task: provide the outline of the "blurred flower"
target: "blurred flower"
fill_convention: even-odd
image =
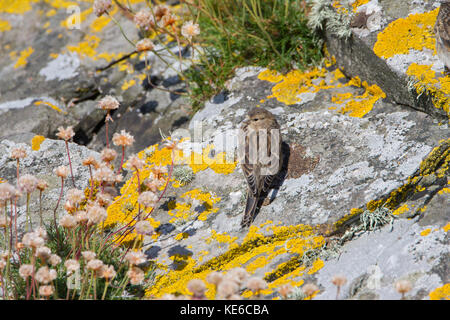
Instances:
[[[28,174],[26,174],[19,177],[18,184],[19,189],[27,193],[31,193],[36,190],[38,183],[38,179],[32,175]]]
[[[88,217],[86,211],[78,211],[75,215],[75,219],[76,219],[78,223],[83,223],[87,221],[88,221]]]
[[[91,261],[90,259],[86,265],[86,269],[94,271],[98,271],[102,268],[103,264],[103,262],[101,260],[97,259],[92,259]]]
[[[35,274],[35,278],[38,282],[43,284],[47,284],[52,281],[56,279],[57,275],[57,274],[56,270],[52,269],[50,269],[46,266],[39,268],[37,272]]]
[[[288,283],[281,286],[278,291],[280,295],[283,299],[287,299],[292,292],[293,292],[293,288],[291,284]]]
[[[115,181],[116,176],[113,170],[108,166],[104,164],[101,164],[98,169],[95,170],[94,175],[94,179],[100,182],[111,182],[111,183]]]
[[[89,261],[95,259],[96,255],[96,253],[91,251],[83,251],[82,254],[83,258],[87,261]]]
[[[222,281],[224,277],[222,273],[221,272],[213,271],[211,273],[210,272],[206,278],[206,281],[216,286],[217,287],[221,281]]]
[[[59,177],[63,178],[63,179],[67,178],[67,177],[70,172],[68,168],[64,166],[60,166],[55,169],[54,168],[54,173]]]
[[[146,262],[146,258],[144,253],[141,251],[130,251],[132,252],[128,252],[125,256],[125,259],[132,265],[138,265],[143,263]]]
[[[90,224],[97,224],[102,222],[106,220],[107,216],[107,211],[103,208],[99,206],[95,205],[88,208],[87,211],[88,220]]]
[[[48,183],[44,180],[43,179],[39,179],[37,185],[37,189],[41,191],[42,193],[47,187],[48,189]]]
[[[127,164],[127,168],[131,169],[140,170],[144,167],[145,163],[144,161],[140,159],[137,155],[133,155],[128,159]]]
[[[154,10],[155,18],[156,16],[157,21],[161,20],[161,18],[165,15],[170,13],[170,10],[168,6],[164,5],[157,5]]]
[[[11,221],[9,217],[4,217],[6,216],[2,215],[0,217],[0,228],[5,228],[9,227]]]
[[[100,277],[103,278],[104,278],[109,281],[109,280],[113,279],[116,275],[116,271],[114,270],[114,266],[110,265],[106,266],[105,264],[101,270],[101,274]]]
[[[60,264],[62,260],[59,256],[55,254],[51,254],[50,259],[49,257],[49,262],[52,266],[56,266]]]
[[[331,282],[336,286],[340,287],[344,285],[347,281],[347,280],[344,276],[340,275],[336,275],[332,278]]]
[[[98,103],[98,108],[105,110],[111,110],[118,109],[119,107],[119,103],[117,99],[115,97],[108,95],[101,99]]]
[[[63,128],[61,125],[58,129],[58,134],[57,132],[56,136],[66,141],[70,140],[75,134],[72,126],[66,127],[68,128]]]
[[[206,288],[205,284],[202,280],[198,279],[194,279],[190,281],[189,281],[187,285],[187,289],[191,292],[193,293],[193,298],[199,300],[206,299],[204,294],[206,290]]]
[[[24,264],[20,266],[19,271],[19,275],[24,279],[28,278],[28,277],[32,276],[33,270],[33,266],[30,264]]]
[[[13,198],[16,193],[16,189],[10,184],[6,182],[0,184],[0,202],[6,201],[11,199],[12,198]]]
[[[22,242],[26,247],[36,249],[44,245],[45,242],[46,241],[35,232],[29,232],[25,234],[22,239]]]
[[[77,221],[75,217],[71,215],[66,215],[62,217],[59,222],[59,225],[65,228],[70,229],[75,228],[77,225]]]
[[[106,162],[108,163],[112,161],[117,157],[117,153],[114,149],[106,148],[101,151],[101,157],[102,161]]]
[[[252,291],[252,292],[257,294],[262,290],[266,289],[267,287],[267,282],[262,279],[257,277],[253,277],[247,280],[246,287]]]
[[[51,296],[54,292],[54,287],[51,285],[43,285],[39,287],[39,295],[46,297],[47,297]]]
[[[174,26],[177,20],[177,18],[175,15],[168,13],[163,16],[160,21],[160,26],[163,27]]]
[[[114,145],[119,146],[131,146],[134,142],[134,137],[124,130],[121,130],[120,133],[114,133],[113,136],[112,140]]]
[[[134,18],[134,22],[141,28],[145,30],[147,30],[155,26],[155,23],[154,18],[148,10],[143,9],[141,10],[135,14]]]
[[[146,38],[137,42],[136,47],[137,51],[139,52],[150,51],[154,49],[154,44],[150,39]]]
[[[83,191],[78,189],[69,189],[67,192],[67,197],[66,195],[67,200],[71,202],[72,204],[77,205],[85,199],[85,195]]]
[[[158,196],[152,192],[151,191],[147,191],[142,193],[141,193],[138,198],[138,203],[139,203],[146,207],[154,207],[158,201]]]
[[[144,280],[145,276],[144,272],[140,268],[136,267],[133,266],[127,273],[128,278],[129,277],[131,285],[138,285]]]
[[[193,21],[188,21],[182,26],[181,30],[181,34],[190,41],[192,38],[192,37],[196,36],[200,34],[200,29],[198,24],[193,23]]]
[[[73,259],[70,259],[65,261],[64,265],[66,268],[69,275],[78,270],[79,270],[80,266],[79,262],[78,261]]]
[[[411,282],[407,280],[400,280],[396,282],[395,282],[394,286],[397,292],[401,294],[403,299],[405,294],[411,290],[412,288]]]
[[[10,157],[17,160],[20,159],[25,158],[27,155],[25,148],[21,147],[17,147],[13,149],[12,149]]]
[[[319,289],[316,285],[312,283],[308,283],[303,286],[302,289],[305,295],[309,297],[313,295]]]
[[[239,285],[234,281],[228,278],[225,278],[218,284],[217,289],[217,294],[219,298],[224,299],[228,299],[239,291]]]
[[[97,203],[101,206],[106,207],[113,201],[113,197],[108,193],[103,192],[97,195]]]
[[[39,258],[43,260],[43,261],[47,261],[50,257],[52,253],[51,254],[51,249],[47,247],[44,246],[37,248],[35,256]]]
[[[95,167],[96,168],[100,167],[99,166],[98,162],[94,157],[90,156],[86,158],[82,161],[82,165],[86,166],[90,166],[91,165]]]
[[[151,225],[149,221],[143,220],[145,221],[138,221],[135,225],[135,230],[137,234],[146,235],[150,235],[154,233],[154,229],[152,225]]]
[[[109,10],[112,6],[111,0],[95,0],[93,6],[93,11],[96,16],[99,17],[101,16]]]
[[[246,281],[249,276],[248,272],[243,268],[239,267],[237,267],[232,269],[226,274],[226,278],[236,282],[240,287],[245,281]]]

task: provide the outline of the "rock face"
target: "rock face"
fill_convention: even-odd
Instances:
[[[91,1],[83,1],[74,6],[74,2],[24,0],[20,5],[0,4],[0,18],[8,27],[0,33],[0,114],[3,119],[0,123],[0,138],[7,139],[24,133],[43,135],[54,139],[58,127],[72,125],[76,133],[75,140],[78,144],[88,145],[93,149],[102,150],[106,144],[104,125],[105,113],[97,108],[98,99],[106,95],[115,95],[122,105],[113,115],[112,131],[124,129],[136,136],[136,143],[129,151],[136,152],[147,146],[160,140],[160,128],[166,133],[185,124],[191,111],[182,95],[154,89],[148,80],[151,76],[152,84],[174,92],[185,91],[184,86],[170,68],[150,53],[147,59],[151,71],[146,70],[145,55],[134,54],[118,63],[112,63],[136,50],[122,36],[119,28],[107,17],[97,17],[93,14]],[[111,13],[121,24],[126,34],[136,42],[141,36],[134,23],[125,18],[116,7]],[[145,1],[134,1],[136,9],[145,6]],[[160,52],[172,64],[176,64],[168,53]],[[76,25],[77,19],[72,15],[80,13],[80,25]]]
[[[349,38],[338,37],[335,32],[327,28],[325,32],[327,46],[331,54],[335,56],[339,66],[345,70],[346,75],[351,77],[358,76],[363,80],[379,85],[386,93],[391,101],[418,109],[428,113],[441,120],[447,120],[450,114],[450,92],[448,78],[443,75],[444,64],[434,52],[435,48],[435,37],[434,30],[436,19],[441,1],[396,1],[396,3],[375,0],[367,1],[352,1],[350,6],[344,1],[334,1],[333,8],[335,15],[346,15],[351,23],[346,27],[351,29]],[[316,0],[316,4],[324,2],[320,0]]]
[[[284,75],[264,69],[249,67],[236,70],[236,77],[228,82],[228,90],[206,102],[205,107],[191,118],[185,97],[154,89],[142,75],[145,68],[144,57],[136,55],[99,73],[93,71],[130,51],[119,30],[107,19],[93,18],[87,3],[81,3],[83,14],[82,29],[64,33],[59,21],[65,20],[65,7],[57,7],[57,1],[33,2],[33,8],[55,9],[49,28],[37,27],[29,21],[37,21],[44,25],[47,18],[33,10],[12,14],[1,11],[0,19],[7,18],[13,28],[1,34],[3,55],[0,61],[0,178],[14,184],[16,164],[9,156],[11,149],[19,143],[28,142],[38,133],[51,138],[59,125],[74,125],[77,131],[75,142],[87,144],[90,149],[71,142],[70,148],[77,189],[88,188],[89,171],[80,164],[83,159],[105,146],[104,113],[96,108],[96,102],[102,95],[113,94],[119,98],[121,106],[114,114],[110,132],[126,130],[135,136],[136,142],[127,152],[135,152],[146,161],[146,167],[140,171],[140,183],[150,175],[155,166],[167,167],[168,187],[159,191],[162,198],[148,219],[156,229],[156,234],[145,239],[144,248],[149,259],[156,262],[158,276],[146,295],[160,297],[166,293],[187,293],[186,284],[193,278],[205,279],[212,270],[225,271],[239,266],[269,282],[265,297],[278,298],[277,288],[288,283],[300,288],[311,281],[319,287],[313,299],[336,299],[336,288],[331,281],[334,275],[343,275],[347,281],[340,289],[338,299],[400,299],[393,283],[399,280],[408,280],[413,288],[405,294],[407,299],[448,298],[448,229],[450,139],[446,119],[448,107],[445,89],[448,78],[439,73],[444,69],[426,43],[419,49],[397,54],[380,45],[403,19],[417,19],[431,26],[438,1],[419,2],[413,7],[373,1],[353,1],[352,12],[365,14],[352,23],[351,38],[345,41],[326,31],[327,46],[330,53],[322,67],[303,72],[294,70]],[[245,205],[246,183],[236,159],[237,131],[247,112],[254,107],[265,108],[273,113],[280,124],[286,158],[275,188],[269,193],[267,205],[261,207],[250,228],[241,230],[240,223]],[[37,152],[25,145],[29,155],[21,164],[21,172],[34,174],[47,180],[51,186],[44,194],[44,212],[51,218],[59,195],[60,182],[52,172],[58,165],[68,165],[64,142],[46,138]],[[118,196],[108,210],[107,227],[129,222],[138,211],[138,180],[129,172]],[[151,81],[170,90],[184,90],[178,78],[149,55]],[[160,130],[166,135],[173,129],[172,138],[183,137],[176,151],[161,143]],[[138,37],[131,22],[121,17],[125,32]],[[22,203],[18,214],[23,225],[26,204]],[[208,285],[207,297],[214,298],[214,286]],[[30,48],[17,46],[28,38]],[[33,194],[32,207],[38,206],[38,198]],[[427,93],[419,91],[428,80]],[[69,178],[64,188],[72,188]],[[50,54],[54,43],[59,49]],[[242,296],[252,297],[247,289]],[[132,234],[123,241],[134,240]]]

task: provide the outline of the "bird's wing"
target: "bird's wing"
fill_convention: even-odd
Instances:
[[[249,188],[250,192],[255,196],[257,196],[258,192],[258,180],[255,174],[254,165],[246,164],[242,164],[241,166]]]

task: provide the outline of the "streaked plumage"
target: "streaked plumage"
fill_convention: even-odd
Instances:
[[[273,181],[275,177],[281,169],[282,160],[281,145],[281,135],[279,134],[278,148],[275,155],[271,153],[271,130],[274,129],[279,131],[280,127],[273,114],[262,108],[253,108],[248,112],[246,121],[245,119],[241,126],[243,137],[240,137],[241,150],[244,154],[241,158],[241,166],[248,185],[247,200],[245,211],[241,224],[242,227],[248,227],[252,222],[262,196],[266,194],[270,189]],[[257,130],[267,129],[267,153],[268,157],[274,157],[279,163],[273,162],[271,168],[271,164],[262,164],[259,158],[254,161],[250,161],[249,156],[249,151],[251,147],[259,149],[260,145],[259,139],[260,135]],[[251,138],[251,131],[255,133],[254,138]],[[264,173],[270,172],[270,175]],[[261,138],[265,138],[263,135]]]
[[[446,67],[446,72],[449,72],[450,66],[450,1],[447,0],[441,3],[435,26],[436,40],[436,48],[439,59],[443,62]]]

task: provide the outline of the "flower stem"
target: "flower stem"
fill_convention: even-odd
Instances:
[[[65,144],[66,142],[66,148],[68,156],[70,170],[71,172],[71,176],[73,184],[73,187],[76,188],[75,183],[75,181],[73,173],[71,159],[69,149],[68,141],[66,139]]]

